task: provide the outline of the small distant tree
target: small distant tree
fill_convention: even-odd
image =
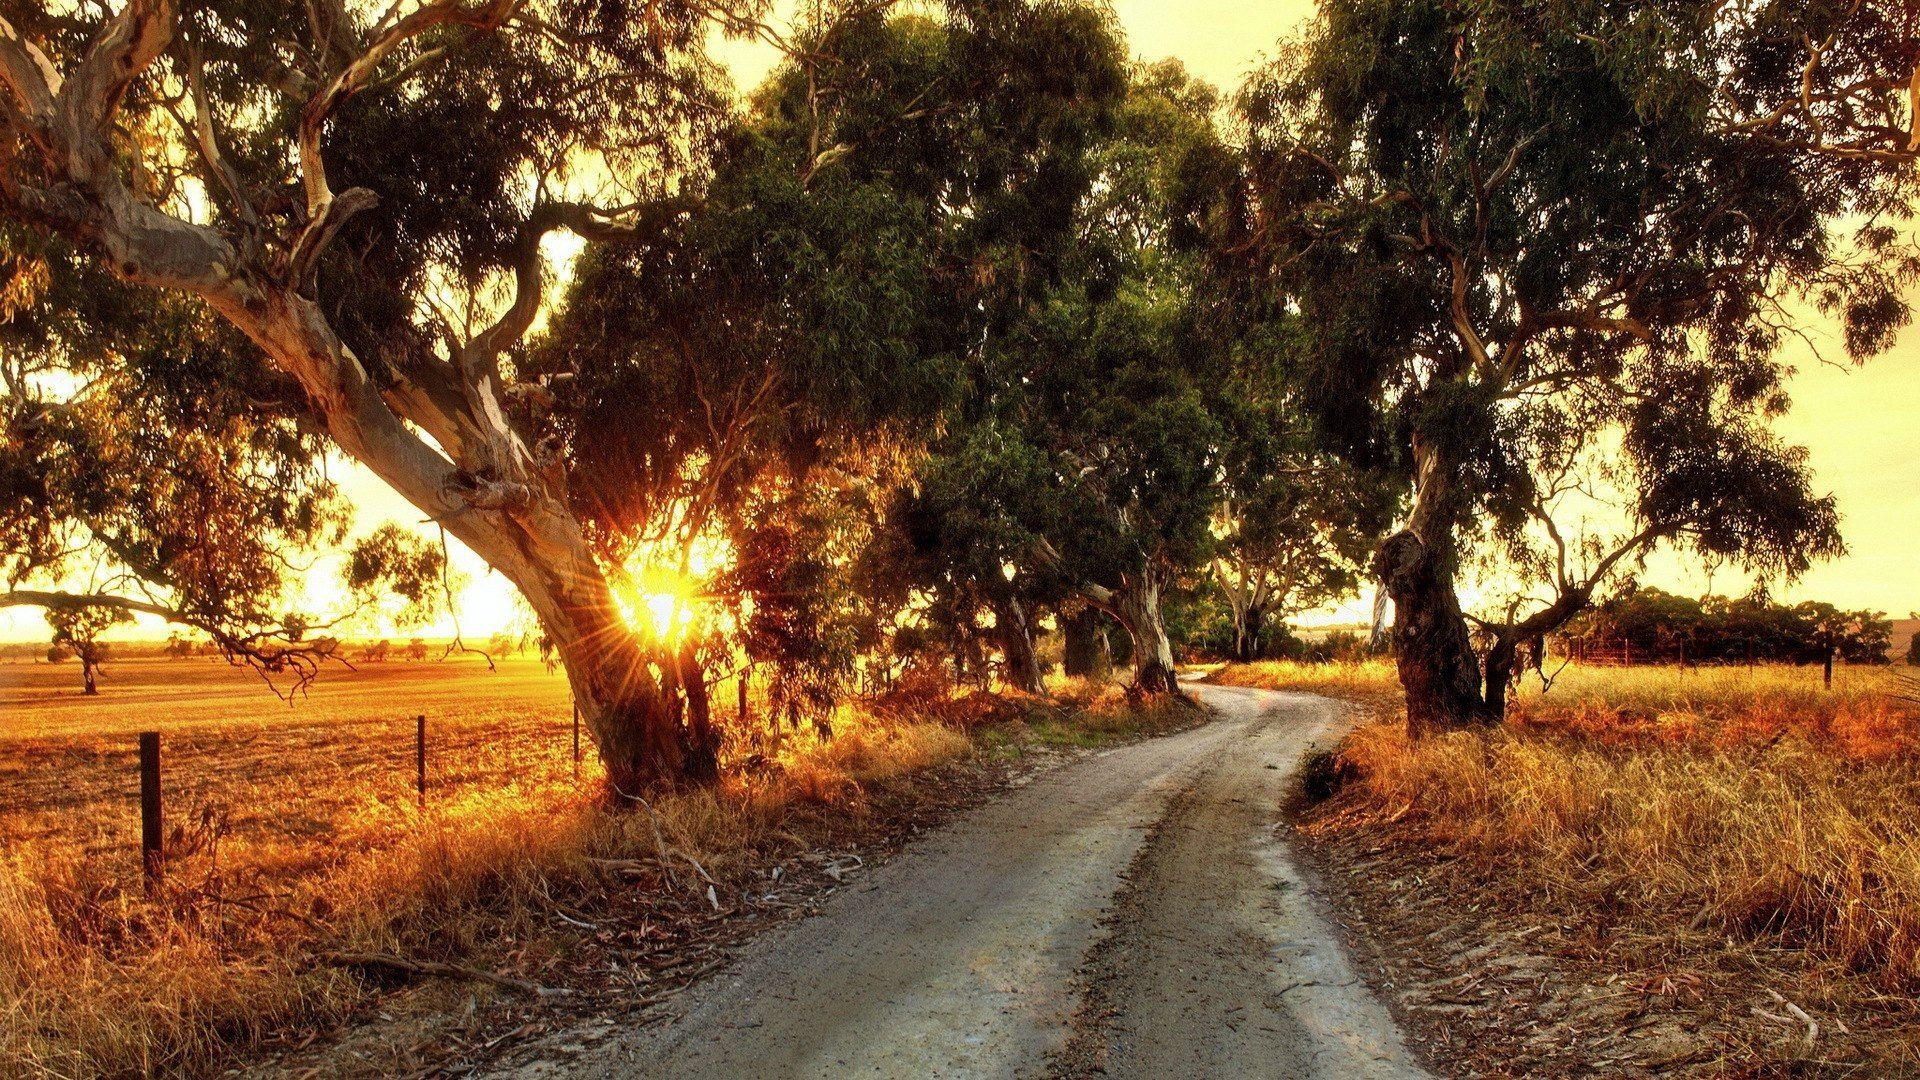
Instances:
[[[115,626],[131,623],[132,619],[123,609],[94,605],[75,605],[49,608],[46,612],[46,619],[52,630],[52,647],[64,651],[80,661],[85,695],[98,694],[97,675],[100,665],[108,659],[111,646],[99,639],[101,634]]]
[[[423,661],[429,656],[429,649],[423,638],[413,637],[409,642],[403,654],[404,658],[409,661]]]
[[[526,636],[502,629],[489,636],[486,649],[490,656],[498,658],[507,658],[515,656],[526,651],[529,643]]]
[[[1231,657],[1244,663],[1263,656],[1274,620],[1319,607],[1354,593],[1362,581],[1367,556],[1385,530],[1392,507],[1389,486],[1380,478],[1307,451],[1298,435],[1263,411],[1235,423],[1222,498],[1215,512],[1216,552],[1211,564],[1212,582],[1227,603],[1233,634]]]

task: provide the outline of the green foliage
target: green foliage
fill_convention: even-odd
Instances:
[[[976,373],[946,439],[922,471],[915,543],[974,581],[988,581],[1008,564],[1031,586],[1030,598],[1050,602],[1081,581],[1113,587],[1119,574],[1196,566],[1210,548],[1209,526],[1226,433],[1211,392],[1219,358],[1189,331],[1192,258],[1176,245],[1168,190],[1183,159],[1213,147],[1210,89],[1192,82],[1173,64],[1138,72],[1117,111],[1112,135],[1087,150],[1089,183],[1058,254],[1060,274],[1045,290],[1031,289],[1022,310],[992,329],[982,343]]]
[[[759,478],[784,471],[797,477],[828,454],[853,452],[879,429],[934,422],[951,402],[981,328],[1034,278],[1063,240],[1058,202],[1086,185],[1072,175],[1121,80],[1120,49],[1101,14],[1079,3],[951,4],[926,15],[891,15],[878,8],[815,27],[800,41],[809,57],[780,66],[752,98],[752,110],[721,131],[708,170],[655,208],[661,223],[640,242],[596,249],[586,255],[553,330],[527,367],[559,387],[552,425],[580,469],[575,497],[588,521],[617,536],[655,530],[669,507],[697,496],[716,515],[738,510]]]
[[[1881,79],[1920,61],[1909,5],[1853,6],[1809,0],[1729,7],[1700,0],[1555,5],[1516,0],[1468,6],[1399,0],[1343,0],[1325,5],[1310,35],[1249,82],[1236,103],[1248,137],[1243,178],[1204,209],[1221,253],[1213,265],[1236,314],[1284,326],[1298,339],[1296,376],[1330,446],[1363,465],[1395,460],[1410,478],[1417,454],[1437,463],[1419,498],[1430,541],[1483,537],[1529,579],[1566,586],[1613,565],[1605,556],[1663,541],[1770,576],[1792,576],[1841,549],[1832,499],[1814,492],[1804,456],[1766,428],[1785,407],[1781,345],[1793,334],[1789,305],[1808,302],[1839,317],[1856,360],[1884,348],[1909,315],[1902,293],[1920,266],[1896,225],[1909,217],[1920,174],[1897,156],[1846,153],[1779,130],[1805,99],[1817,113],[1829,91],[1872,99],[1852,120],[1864,131],[1905,109],[1904,85]],[[1629,523],[1618,535],[1554,539],[1552,518],[1579,513],[1592,495]],[[1834,47],[1809,69],[1801,47],[1831,34]],[[1832,109],[1828,134],[1838,143],[1845,109]]]
[[[388,522],[353,544],[341,573],[342,583],[362,606],[373,605],[388,597],[398,601],[398,605],[387,612],[396,626],[415,627],[433,618],[444,599],[448,603],[457,586],[450,578],[443,545],[431,543],[399,525]]]
[[[0,329],[0,574],[9,587],[51,586],[84,571],[107,591],[130,583],[195,626],[239,637],[274,623],[286,588],[290,554],[340,542],[347,517],[320,459],[321,439],[294,423],[286,385],[262,370],[236,332],[195,303],[136,291],[76,262],[61,245],[37,244],[10,230],[0,233],[12,276]]]
[[[544,423],[574,465],[573,501],[615,560],[638,542],[720,532],[731,537],[740,564],[726,585],[750,604],[741,642],[750,658],[775,664],[778,697],[818,712],[851,674],[854,649],[877,647],[916,576],[891,573],[908,554],[897,541],[832,565],[827,552],[871,523],[876,508],[801,493],[851,474],[886,481],[896,448],[938,429],[984,362],[978,344],[1056,280],[1075,239],[1075,206],[1092,181],[1085,148],[1111,125],[1112,102],[1124,88],[1123,50],[1106,15],[1083,3],[954,3],[912,16],[871,9],[804,29],[805,55],[777,68],[743,115],[720,132],[708,170],[652,210],[659,224],[638,243],[590,249],[551,331],[526,362],[554,391]],[[949,545],[984,579],[1004,582],[995,552],[1023,542],[1009,516],[984,507],[977,518],[953,517]],[[946,471],[926,475],[920,522],[968,504],[962,489],[1003,467],[985,434]]]

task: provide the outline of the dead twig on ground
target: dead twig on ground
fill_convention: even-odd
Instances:
[[[329,952],[319,956],[323,962],[339,966],[382,969],[410,975],[456,978],[485,983],[545,998],[568,995],[573,991],[563,988],[551,988],[471,967],[443,962],[414,960],[393,954],[362,952]]]

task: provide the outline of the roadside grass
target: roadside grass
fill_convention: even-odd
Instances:
[[[1296,661],[1267,661],[1226,665],[1210,676],[1209,681],[1225,685],[1325,694],[1372,705],[1391,703],[1397,707],[1401,690],[1396,669],[1390,659],[1370,659],[1361,662],[1316,664]]]
[[[1608,935],[1642,939],[1649,955],[1682,956],[1740,950],[1754,970],[1798,971],[1800,992],[1879,1014],[1920,988],[1920,718],[1896,672],[1872,668],[1840,668],[1831,693],[1822,689],[1818,668],[1762,667],[1756,669],[1568,668],[1547,693],[1536,683],[1520,692],[1504,728],[1408,742],[1398,715],[1383,715],[1356,728],[1338,748],[1338,766],[1324,765],[1338,791],[1308,814],[1307,830],[1323,836],[1355,833],[1463,859],[1494,903],[1573,923],[1604,924]]]
[[[989,759],[1017,758],[1037,747],[1055,750],[1104,748],[1189,727],[1204,718],[1204,712],[1195,705],[1171,699],[1157,699],[1144,702],[1130,701],[1122,686],[1109,682],[1074,677],[1052,679],[1048,688],[1051,701],[1026,701],[1016,717],[976,730],[975,739]]]
[[[534,937],[556,917],[592,916],[617,889],[633,890],[635,867],[663,894],[676,871],[680,888],[734,897],[766,867],[829,843],[881,799],[912,799],[919,777],[992,754],[997,746],[1115,741],[1158,730],[1163,721],[1128,708],[1115,690],[1070,686],[1058,699],[986,705],[928,701],[913,709],[845,708],[835,719],[836,738],[801,730],[741,747],[716,789],[665,794],[641,812],[611,812],[597,799],[597,767],[574,781],[569,763],[545,749],[532,757],[511,738],[491,745],[481,730],[463,748],[459,783],[438,791],[423,815],[403,790],[325,771],[328,743],[317,734],[276,763],[278,774],[346,785],[322,798],[306,784],[290,795],[296,813],[277,815],[270,787],[246,786],[237,793],[257,801],[243,812],[210,801],[177,816],[164,891],[146,898],[126,861],[98,850],[96,831],[35,829],[0,853],[0,1076],[210,1075],[264,1046],[334,1026],[383,992],[368,972],[327,962],[329,956],[372,953],[421,961],[477,964],[505,977],[537,982],[539,961],[498,943]]]

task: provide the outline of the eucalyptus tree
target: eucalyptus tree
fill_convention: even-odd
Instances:
[[[1387,477],[1356,468],[1313,449],[1307,424],[1296,408],[1276,408],[1273,402],[1291,402],[1291,396],[1276,391],[1263,408],[1243,406],[1227,423],[1230,433],[1221,495],[1213,514],[1214,552],[1210,565],[1212,583],[1226,601],[1234,636],[1232,657],[1243,662],[1260,658],[1274,620],[1334,603],[1354,594],[1362,585],[1369,553],[1385,531],[1394,503],[1394,486]],[[1260,402],[1258,395],[1249,392],[1241,401]]]
[[[1008,685],[1027,693],[1044,693],[1044,674],[1035,655],[1035,626],[1043,610],[1057,610],[1072,588],[1052,564],[1029,557],[1059,525],[1059,486],[1047,455],[1021,432],[990,419],[960,426],[919,463],[910,495],[902,499],[889,518],[902,537],[904,579],[932,594],[957,657],[965,658],[965,638],[977,633],[976,614],[984,610],[992,613],[991,639],[1000,650],[1003,678]]]
[[[878,5],[800,29],[791,60],[775,69],[741,116],[718,132],[710,170],[645,209],[664,225],[640,242],[591,245],[552,329],[529,361],[551,393],[539,405],[549,442],[574,469],[573,504],[605,558],[618,561],[638,541],[711,532],[729,537],[739,565],[727,577],[751,610],[738,619],[747,656],[775,663],[774,693],[795,705],[821,696],[817,683],[789,685],[793,669],[821,670],[847,642],[842,619],[824,614],[838,572],[807,547],[845,533],[816,495],[855,478],[880,488],[908,444],[923,443],[950,405],[984,329],[1048,275],[1069,231],[1081,155],[1124,83],[1123,54],[1106,15],[1089,5],[1051,0],[1039,3],[954,3],[897,15]],[[842,526],[871,516],[841,499]],[[635,402],[660,402],[670,407],[635,413]]]
[[[52,633],[52,647],[48,658],[55,658],[63,652],[71,655],[80,662],[84,695],[98,695],[97,674],[109,651],[108,644],[100,640],[100,635],[113,627],[132,621],[132,617],[120,608],[102,605],[58,605],[46,609],[45,616]]]
[[[183,8],[171,0],[130,0],[116,9],[85,2],[60,12],[8,6],[0,34],[0,212],[40,236],[59,238],[118,278],[203,303],[252,342],[254,363],[289,387],[298,425],[366,466],[520,589],[566,662],[568,677],[617,790],[683,775],[696,754],[625,622],[567,491],[567,461],[527,437],[511,413],[526,390],[515,365],[551,275],[543,240],[559,228],[603,239],[641,234],[658,223],[625,209],[664,191],[722,109],[713,68],[701,56],[709,8],[691,3],[578,3],[573,0],[434,0],[367,7],[329,0],[303,5],[222,0]]]
[[[1061,608],[1090,604],[1114,617],[1133,639],[1134,686],[1145,693],[1175,692],[1172,649],[1161,613],[1161,595],[1175,577],[1205,563],[1226,435],[1218,414],[1226,354],[1195,331],[1192,322],[1196,262],[1180,233],[1174,191],[1190,172],[1221,155],[1210,117],[1217,97],[1173,63],[1134,70],[1107,132],[1085,146],[1075,168],[1087,181],[1065,208],[1069,225],[1056,254],[1058,272],[1027,290],[978,336],[965,398],[949,417],[949,430],[924,475],[952,518],[940,531],[949,568],[996,609],[996,629],[1011,599]]]
[[[1395,606],[1394,638],[1413,731],[1500,719],[1519,650],[1586,609],[1600,584],[1663,543],[1770,575],[1793,575],[1841,548],[1834,502],[1816,492],[1803,452],[1779,442],[1767,422],[1786,408],[1782,351],[1810,307],[1838,318],[1852,358],[1883,350],[1909,314],[1901,292],[1917,265],[1901,231],[1920,181],[1910,159],[1870,148],[1913,124],[1904,78],[1920,56],[1912,5],[1819,2],[1499,3],[1465,6],[1422,0],[1336,0],[1324,5],[1308,37],[1248,83],[1237,105],[1247,133],[1245,180],[1227,191],[1219,264],[1266,317],[1304,330],[1298,369],[1331,441],[1355,461],[1395,461],[1414,487],[1405,526],[1381,546],[1373,564]],[[1463,567],[1492,554],[1526,587],[1469,627],[1456,584]]]
[[[335,613],[300,611],[289,590],[302,562],[347,540],[348,516],[324,470],[322,439],[296,425],[285,384],[260,372],[245,340],[200,306],[140,292],[11,231],[3,235],[9,274],[0,309],[0,608],[41,607],[60,638],[91,640],[73,629],[141,614],[204,632],[229,659],[258,667],[283,689],[296,688],[314,675],[328,652],[306,633],[397,590],[426,613],[442,599],[441,551],[394,529],[354,542],[345,608]]]

